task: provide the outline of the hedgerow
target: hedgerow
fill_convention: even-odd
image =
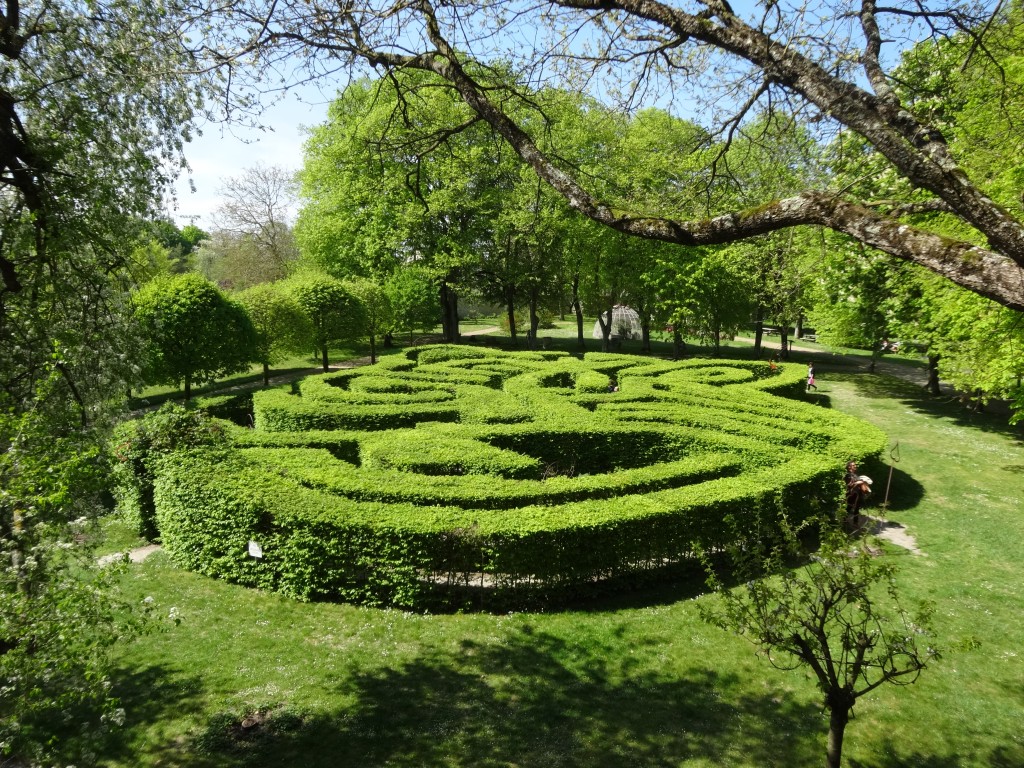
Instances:
[[[448,345],[415,349],[379,365],[308,378],[295,387],[254,394],[255,430],[225,425],[230,445],[196,449],[160,466],[155,488],[157,522],[166,550],[182,566],[247,585],[277,590],[301,599],[336,599],[419,609],[441,603],[502,605],[594,590],[595,585],[661,574],[703,552],[772,536],[783,517],[791,523],[840,507],[843,464],[879,455],[886,440],[878,429],[802,400],[803,368],[784,364],[773,372],[766,363],[695,360],[676,363],[612,354],[517,353]]]

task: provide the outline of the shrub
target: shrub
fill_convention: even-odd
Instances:
[[[150,540],[157,538],[153,483],[163,461],[181,448],[220,445],[226,443],[224,427],[199,410],[186,408],[169,402],[153,412],[131,421],[121,423],[115,429],[111,445],[113,459],[111,475],[113,494],[124,517],[140,535]]]
[[[562,354],[508,353],[449,345],[411,350],[397,362],[309,378],[293,390],[262,391],[254,396],[257,430],[229,429],[231,448],[201,449],[160,465],[156,493],[157,520],[168,553],[185,568],[306,599],[339,598],[356,602],[423,608],[440,601],[462,604],[468,594],[489,605],[527,602],[586,590],[613,579],[649,577],[706,551],[773,536],[783,515],[793,521],[840,508],[844,462],[880,454],[886,438],[870,425],[777,393],[802,394],[803,367],[785,365],[774,375],[766,364],[698,360],[675,363],[618,355],[587,355],[583,361]],[[261,559],[247,554],[250,540],[262,547]],[[607,391],[611,376],[620,384],[617,392]]]

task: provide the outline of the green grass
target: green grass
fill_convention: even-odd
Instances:
[[[178,571],[159,553],[129,571],[125,588],[138,599],[150,594],[165,612],[175,606],[183,624],[147,636],[121,651],[117,690],[128,713],[128,725],[104,757],[111,766],[581,766],[794,767],[821,765],[827,724],[813,680],[802,671],[780,672],[755,655],[752,645],[700,622],[692,583],[627,594],[553,614],[419,615],[330,604],[303,604]],[[900,461],[894,465],[889,518],[907,526],[925,555],[887,547],[886,556],[899,559],[905,596],[936,601],[938,642],[946,655],[912,686],[882,688],[863,699],[847,732],[845,756],[853,768],[1020,766],[1024,761],[1020,716],[1024,684],[1024,620],[1021,572],[1024,567],[1024,432],[925,398],[918,389],[881,376],[833,374],[821,383],[818,401],[875,422],[899,442]],[[876,468],[874,507],[881,503],[888,477]],[[956,650],[973,639],[982,641],[977,650]]]
[[[230,388],[249,389],[257,389],[263,386],[263,367],[257,364],[249,367],[246,371],[192,387],[192,397],[199,397]],[[180,400],[184,398],[183,386],[160,385],[148,387],[139,392],[134,393],[127,403],[130,410],[159,405],[170,400]],[[272,379],[283,377],[298,377],[323,371],[321,361],[307,354],[298,354],[285,359],[270,367],[270,375]],[[334,365],[370,355],[368,347],[341,347],[329,349],[329,364]],[[386,349],[378,346],[378,358],[396,352],[398,348]]]

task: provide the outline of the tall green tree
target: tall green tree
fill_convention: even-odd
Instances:
[[[688,333],[712,344],[716,355],[720,354],[722,336],[735,334],[748,322],[753,306],[753,284],[744,264],[731,255],[728,248],[701,249],[693,255],[691,261],[683,263],[675,259],[661,263],[659,269],[660,280],[666,285],[665,294],[670,297],[670,322]]]
[[[2,760],[14,764],[87,764],[101,733],[124,719],[111,695],[107,650],[112,642],[132,635],[120,622],[115,580],[97,572],[88,523],[103,511],[98,453],[111,412],[138,378],[139,347],[127,299],[132,283],[132,249],[147,241],[141,223],[161,216],[162,195],[177,167],[209,81],[196,73],[196,60],[183,47],[182,29],[188,22],[181,5],[105,0],[90,2],[10,0],[0,13],[0,458],[0,545],[3,579],[0,597],[0,674],[6,682],[0,697]]]
[[[329,348],[333,343],[354,340],[360,336],[366,324],[363,308],[356,297],[346,288],[343,282],[325,274],[308,272],[299,274],[287,281],[287,286],[304,313],[312,330],[311,340],[314,352],[320,355],[324,372],[329,371]]]
[[[214,285],[195,273],[174,276],[158,277],[139,290],[135,297],[136,317],[148,342],[143,375],[150,384],[184,384],[185,400],[190,399],[193,382],[243,371],[258,360],[257,335],[252,323],[242,306],[228,298]]]
[[[390,295],[385,286],[366,279],[358,279],[346,282],[346,287],[359,304],[362,321],[360,328],[356,331],[358,335],[368,340],[370,351],[370,364],[377,362],[377,340],[392,332],[394,325],[394,311]]]
[[[427,332],[439,324],[440,314],[435,287],[427,269],[409,265],[397,269],[387,280],[384,286],[392,306],[394,332],[411,335],[417,331]]]
[[[487,225],[495,209],[500,189],[501,164],[496,153],[510,154],[490,132],[475,121],[460,100],[434,77],[414,72],[374,81],[353,82],[331,106],[327,123],[313,130],[307,143],[305,165],[300,174],[304,203],[295,230],[305,260],[337,277],[370,277],[383,280],[395,270],[410,264],[429,270],[437,287],[446,340],[453,341],[458,335],[457,292],[477,258],[477,247],[487,239]]]
[[[269,384],[270,366],[284,358],[287,354],[298,351],[308,351],[312,345],[312,328],[308,318],[292,292],[288,291],[284,283],[261,283],[234,296],[245,309],[255,329],[257,359],[263,366],[263,378],[265,386]]]

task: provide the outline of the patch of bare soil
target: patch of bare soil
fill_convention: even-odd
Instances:
[[[160,545],[156,544],[152,544],[133,549],[128,552],[129,561],[133,563],[141,563],[154,552],[160,550]],[[124,556],[123,552],[119,553],[115,553],[104,556],[99,559],[99,565],[102,566],[118,560]]]
[[[881,518],[875,518],[868,516],[862,516],[862,530],[877,537],[909,551],[913,554],[926,556],[924,552],[918,547],[915,538],[907,531],[906,527],[901,524]]]

